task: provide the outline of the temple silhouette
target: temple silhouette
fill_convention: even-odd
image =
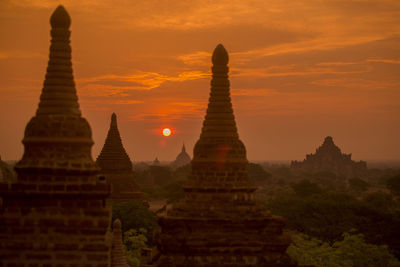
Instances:
[[[114,112],[111,117],[110,127],[103,147],[96,161],[99,166],[100,166],[101,170],[100,174],[104,176],[108,182],[110,182],[112,186],[112,193],[109,199],[114,202],[122,202],[137,201],[145,203],[145,202],[138,186],[135,182],[132,167],[132,163],[123,146],[117,124],[117,117]]]
[[[215,49],[212,56],[212,74],[210,98],[200,137],[195,146],[191,174],[184,187],[184,198],[159,218],[160,231],[155,234],[155,240],[156,248],[153,255],[153,266],[185,266],[189,267],[206,266],[297,266],[285,252],[290,243],[290,236],[282,230],[285,224],[283,218],[271,215],[263,206],[254,200],[254,192],[256,188],[250,179],[247,170],[248,163],[245,146],[240,140],[238,135],[230,97],[230,85],[228,77],[228,53],[220,43]]]
[[[50,18],[51,28],[51,41],[48,65],[40,100],[35,116],[27,124],[23,141],[24,151],[22,158],[15,166],[16,182],[0,182],[0,252],[1,266],[43,266],[47,267],[76,266],[127,266],[122,243],[121,222],[117,219],[113,225],[113,234],[109,231],[111,224],[111,207],[106,205],[108,199],[120,201],[142,200],[140,192],[134,181],[131,161],[122,144],[115,113],[111,118],[110,128],[102,150],[96,162],[92,159],[91,150],[93,143],[90,125],[81,114],[72,71],[70,37],[70,18],[63,6],[58,6]],[[259,266],[298,266],[285,252],[290,242],[290,237],[284,230],[284,218],[272,215],[253,199],[256,188],[248,176],[246,150],[238,135],[230,97],[230,86],[228,76],[228,53],[222,45],[217,45],[212,57],[212,76],[209,102],[200,137],[194,148],[191,174],[184,187],[184,198],[159,218],[160,229],[155,236],[156,248],[145,264],[156,266]],[[188,161],[183,147],[183,158]]]
[[[186,151],[186,148],[184,144],[182,145],[182,149],[181,151],[177,156],[175,160],[172,164],[172,165],[176,167],[180,167],[189,164],[191,161],[191,159],[189,155]]]
[[[24,152],[22,159],[15,166],[17,177],[16,182],[0,184],[1,207],[0,218],[0,258],[3,266],[94,266],[100,263],[110,263],[111,244],[107,235],[111,218],[111,208],[106,206],[106,200],[111,191],[109,184],[98,178],[99,168],[92,159],[91,150],[93,143],[91,129],[86,119],[81,116],[73,75],[71,59],[70,34],[69,28],[71,21],[69,15],[63,7],[59,6],[51,16],[51,44],[47,71],[36,114],[27,124],[23,140]]]
[[[291,167],[294,171],[310,173],[321,172],[327,171],[346,178],[363,177],[366,175],[367,169],[367,165],[365,161],[354,162],[351,158],[352,154],[346,154],[342,153],[339,147],[335,145],[331,136],[327,136],[324,141],[322,145],[318,148],[314,154],[307,154],[305,159],[302,162],[294,161],[291,163]]]

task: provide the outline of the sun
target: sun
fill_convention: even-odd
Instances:
[[[167,137],[168,135],[169,137],[172,133],[172,132],[170,128],[165,128],[162,130],[162,134]]]

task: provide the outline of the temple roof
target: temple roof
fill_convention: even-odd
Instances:
[[[318,148],[317,149],[315,155],[326,154],[328,154],[334,157],[342,157],[342,153],[339,147],[335,145],[335,144],[332,137],[331,136],[327,136],[324,140],[323,144]]]
[[[132,164],[130,159],[123,146],[117,124],[117,117],[114,112],[111,116],[111,120],[109,130],[103,147],[96,161],[103,171],[106,170],[127,170],[132,171]]]

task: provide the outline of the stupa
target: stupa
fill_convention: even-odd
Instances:
[[[190,157],[186,151],[185,145],[183,143],[182,150],[178,155],[173,163],[173,166],[178,167],[180,167],[189,164],[191,162],[191,158]]]
[[[22,159],[16,164],[17,182],[9,184],[0,184],[1,209],[0,216],[0,266],[96,266],[109,264],[111,244],[107,234],[111,218],[111,209],[104,204],[110,192],[110,186],[97,178],[99,169],[91,157],[92,135],[88,122],[81,115],[73,77],[69,29],[71,21],[69,15],[63,6],[58,6],[51,17],[51,43],[47,71],[36,115],[27,124],[23,140],[24,152]]]
[[[210,266],[297,266],[285,252],[290,242],[290,236],[283,231],[285,223],[283,218],[271,215],[263,206],[254,200],[254,192],[256,188],[249,177],[247,170],[248,163],[245,146],[240,140],[238,135],[230,97],[230,84],[228,78],[228,53],[221,44],[216,47],[212,56],[212,74],[210,98],[200,137],[195,146],[191,174],[184,188],[184,198],[167,211],[166,215],[159,217],[160,231],[155,234],[155,243],[157,248],[153,258],[154,266],[179,266],[183,267]]]
[[[111,260],[111,267],[130,267],[127,263],[124,250],[124,246],[122,240],[122,227],[120,219],[116,219],[113,223],[112,241]]]
[[[333,173],[339,176],[347,178],[352,178],[356,177],[360,178],[365,176],[367,171],[367,165],[365,161],[356,162],[351,159],[352,155],[342,153],[339,147],[335,145],[331,136],[327,136],[321,146],[317,148],[315,154],[307,154],[306,159],[300,162],[294,160],[291,164],[291,167],[294,171],[311,173],[328,171]]]
[[[96,161],[101,169],[101,173],[106,179],[106,180],[112,184],[112,193],[109,199],[115,202],[122,202],[135,201],[144,202],[143,197],[141,192],[134,180],[134,176],[132,168],[132,163],[123,146],[117,124],[117,117],[114,112],[111,117],[111,121],[109,130],[103,147]]]

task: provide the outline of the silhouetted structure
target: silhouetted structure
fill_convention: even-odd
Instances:
[[[106,236],[110,222],[110,209],[105,206],[105,201],[110,193],[110,186],[104,182],[98,181],[98,168],[91,156],[91,148],[93,144],[90,127],[86,119],[81,116],[72,71],[70,39],[70,18],[64,7],[58,6],[51,17],[51,42],[48,66],[40,101],[36,114],[27,125],[23,142],[25,150],[22,159],[16,164],[17,180],[14,184],[0,184],[0,194],[2,201],[0,216],[0,257],[2,266],[59,266],[96,266],[110,263],[110,243]]]
[[[182,150],[178,155],[173,163],[173,166],[178,167],[180,167],[189,164],[191,162],[191,158],[190,157],[186,151],[185,145],[183,143]]]
[[[111,266],[114,267],[129,267],[126,261],[122,239],[122,232],[121,221],[117,218],[113,223],[112,241],[111,260]]]
[[[135,182],[131,161],[123,146],[117,124],[117,118],[114,112],[111,117],[111,121],[109,130],[103,148],[96,161],[101,169],[101,173],[106,179],[106,180],[112,184],[112,193],[110,197],[111,201],[119,202],[136,201],[143,202],[143,198],[139,188]]]
[[[154,166],[160,166],[160,160],[159,162],[158,157],[156,157],[152,164]]]
[[[295,161],[291,162],[291,168],[296,171],[307,172],[315,172],[328,171],[347,178],[362,177],[366,175],[367,165],[365,161],[354,162],[351,158],[351,154],[345,154],[341,152],[340,148],[335,145],[331,136],[327,136],[321,146],[317,148],[315,154],[307,154],[306,159],[301,162]]]
[[[213,65],[210,97],[208,107],[200,137],[194,148],[194,154],[192,162],[192,172],[184,188],[184,199],[176,204],[168,211],[166,216],[158,218],[161,229],[155,236],[155,242],[157,250],[154,255],[155,266],[280,266],[297,266],[285,252],[290,242],[290,236],[283,233],[284,221],[281,217],[273,216],[254,200],[255,187],[248,176],[247,169],[248,164],[245,147],[239,139],[230,98],[230,89],[228,77],[228,55],[223,45],[218,45],[214,51],[212,58]]]

